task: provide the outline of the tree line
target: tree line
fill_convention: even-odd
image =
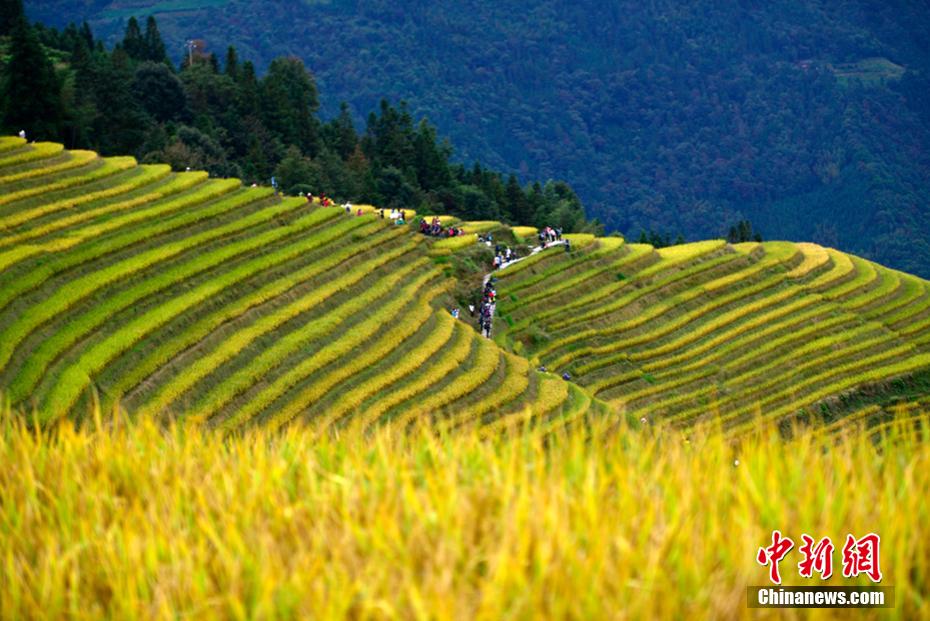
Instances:
[[[554,180],[521,184],[514,174],[506,175],[476,163],[470,167],[455,161],[452,147],[425,118],[416,120],[403,100],[397,106],[385,100],[369,114],[364,129],[359,132],[345,103],[331,120],[319,118],[320,98],[313,75],[297,57],[274,58],[264,75],[258,75],[254,64],[229,47],[222,61],[194,42],[178,67],[170,61],[155,18],[149,17],[143,26],[134,18],[129,19],[122,40],[108,50],[86,23],[57,30],[27,21],[20,0],[0,0],[0,111],[4,135],[26,130],[31,139],[58,140],[70,148],[92,149],[106,155],[131,154],[144,163],[167,162],[176,170],[202,169],[219,176],[238,177],[249,183],[268,184],[272,177],[285,193],[310,192],[348,201],[417,209],[420,213],[445,213],[469,219],[496,219],[515,224],[558,226],[567,232],[603,232],[598,221],[587,219],[581,201],[567,182]]]

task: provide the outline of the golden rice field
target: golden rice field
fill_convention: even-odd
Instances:
[[[930,484],[930,283],[850,255],[807,243],[770,242],[730,245],[718,239],[662,249],[584,234],[497,272],[499,300],[493,340],[482,339],[470,322],[451,318],[463,265],[478,269],[488,250],[472,242],[477,232],[533,243],[537,229],[441,217],[469,235],[437,241],[381,217],[376,207],[328,208],[204,175],[8,137],[0,142],[0,619],[352,619],[834,618],[835,609],[785,614],[746,608],[746,586],[765,584],[766,572],[754,559],[773,529],[841,538],[847,533],[880,532],[885,584],[897,589],[894,611],[849,611],[846,618],[930,618],[929,490]]]
[[[530,432],[481,439],[476,432],[437,435],[421,427],[406,435],[385,427],[372,434],[317,435],[301,426],[277,434],[262,430],[227,438],[191,425],[162,427],[146,417],[132,424],[119,418],[101,431],[62,422],[38,432],[6,410],[0,419],[0,619],[459,619],[930,618],[930,502],[930,448],[927,413],[890,424],[871,434],[849,424],[840,436],[819,428],[802,430],[789,442],[777,433],[759,433],[734,443],[713,432],[593,427],[548,437]],[[766,584],[767,570],[753,560],[774,529],[841,539],[847,533],[879,532],[884,586],[895,586],[895,610],[762,611],[746,608],[746,586]],[[788,561],[781,563],[785,584],[801,582]],[[834,577],[828,584],[854,584],[853,580]]]

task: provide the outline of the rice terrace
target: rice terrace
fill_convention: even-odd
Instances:
[[[661,248],[604,237],[354,205],[333,205],[209,175],[11,137],[0,139],[0,385],[3,391],[0,518],[1,618],[259,618],[746,617],[744,586],[761,582],[752,552],[776,528],[831,534],[882,529],[888,581],[896,587],[895,617],[928,616],[927,492],[930,457],[926,442],[930,389],[930,282],[811,243],[705,241]]]
[[[930,370],[930,283],[841,252],[811,244],[706,241],[657,249],[611,237],[575,234],[540,251],[536,228],[435,218],[461,235],[437,240],[370,207],[327,206],[195,172],[172,173],[168,167],[62,149],[61,145],[4,138],[0,144],[0,269],[0,380],[9,403],[45,420],[85,417],[96,402],[106,411],[118,405],[135,417],[191,419],[225,430],[306,423],[318,428],[369,429],[379,424],[430,421],[447,430],[478,425],[487,431],[528,423],[551,430],[596,417],[686,425],[713,419],[728,433],[741,433],[764,421],[787,422],[797,418],[882,422],[883,404],[910,395],[919,400]],[[525,255],[492,273],[497,301],[491,340],[482,338],[469,316],[456,321],[446,309],[462,305],[463,286],[480,281],[491,245],[475,241],[485,233]]]

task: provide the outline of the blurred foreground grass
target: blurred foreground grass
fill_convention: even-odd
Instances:
[[[685,436],[665,431],[576,432],[544,442],[530,434],[484,441],[472,435],[440,437],[424,431],[407,436],[384,430],[369,438],[318,438],[303,430],[229,438],[194,428],[161,428],[152,423],[118,424],[104,431],[78,430],[67,424],[39,433],[4,413],[0,427],[0,612],[2,619],[40,618],[193,619],[207,618],[502,619],[845,617],[850,618],[928,618],[930,445],[913,427],[893,429],[877,444],[860,432],[829,442],[810,432],[788,442],[768,434],[733,445],[714,433]],[[763,611],[746,609],[746,586],[766,584],[767,570],[754,562],[757,547],[768,544],[774,528],[800,542],[800,535],[831,536],[840,548],[847,532],[881,534],[883,584],[896,586],[897,608],[892,611]],[[786,584],[798,584],[796,547],[781,565]]]

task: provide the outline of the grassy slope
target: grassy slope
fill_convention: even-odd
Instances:
[[[45,418],[86,412],[92,396],[152,415],[192,416],[230,429],[259,423],[277,426],[311,418],[322,426],[368,427],[382,420],[412,421],[429,415],[451,429],[481,421],[500,428],[530,418],[557,426],[588,411],[609,411],[688,424],[711,417],[738,431],[752,425],[759,414],[778,420],[818,404],[836,418],[838,396],[854,411],[862,401],[848,395],[930,370],[930,290],[927,282],[818,245],[775,242],[731,246],[717,240],[658,250],[612,238],[575,237],[571,254],[556,247],[498,273],[500,300],[495,342],[523,359],[506,353],[460,322],[452,331],[444,306],[465,304],[478,285],[487,250],[461,238],[437,243],[381,220],[370,206],[360,218],[293,199],[279,200],[268,191],[133,162],[3,138],[0,153],[0,385],[17,406],[38,407]],[[517,240],[533,233],[484,221],[464,226]],[[570,372],[583,390],[532,370],[543,363],[554,373]],[[922,395],[926,382],[910,382],[908,396]]]

